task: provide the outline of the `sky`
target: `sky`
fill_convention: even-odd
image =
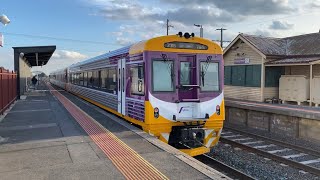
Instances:
[[[0,25],[0,31],[4,36],[4,47],[0,47],[0,66],[13,70],[13,47],[54,45],[58,46],[48,64],[42,67],[32,68],[32,71],[42,71],[47,74],[55,70],[63,68],[75,63],[116,49],[135,42],[158,36],[166,35],[166,19],[169,19],[172,26],[168,34],[176,34],[180,31],[194,33],[199,36],[199,28],[193,24],[202,24],[204,31],[204,38],[212,40],[220,40],[220,33],[217,28],[225,27],[224,40],[231,41],[240,33],[272,37],[285,37],[318,32],[320,28],[320,0],[222,0],[94,0],[0,0],[0,14],[5,14],[12,22],[6,26]]]

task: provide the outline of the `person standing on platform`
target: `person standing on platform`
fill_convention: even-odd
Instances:
[[[35,86],[36,85],[38,80],[37,79],[34,75],[33,78],[31,80],[33,85]]]

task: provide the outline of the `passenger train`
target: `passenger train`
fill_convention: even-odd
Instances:
[[[180,32],[176,35],[157,37],[115,50],[70,66],[65,69],[50,74],[50,82],[90,102],[139,126],[146,132],[192,156],[196,156],[209,152],[211,147],[217,144],[222,130],[225,113],[223,89],[223,51],[219,45],[209,40],[197,37],[192,34]]]

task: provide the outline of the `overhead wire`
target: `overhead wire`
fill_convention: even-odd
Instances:
[[[2,32],[3,34],[15,36],[21,36],[33,38],[46,39],[56,40],[65,41],[69,41],[82,43],[99,44],[111,46],[119,46],[119,44],[111,43],[102,42],[96,41],[83,40],[67,38],[56,37],[46,36],[34,35],[18,33]]]

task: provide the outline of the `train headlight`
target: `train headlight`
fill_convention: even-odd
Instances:
[[[216,107],[216,111],[217,115],[220,115],[220,106],[218,104]]]
[[[154,117],[157,118],[159,117],[159,110],[156,106],[156,108],[154,108]]]

